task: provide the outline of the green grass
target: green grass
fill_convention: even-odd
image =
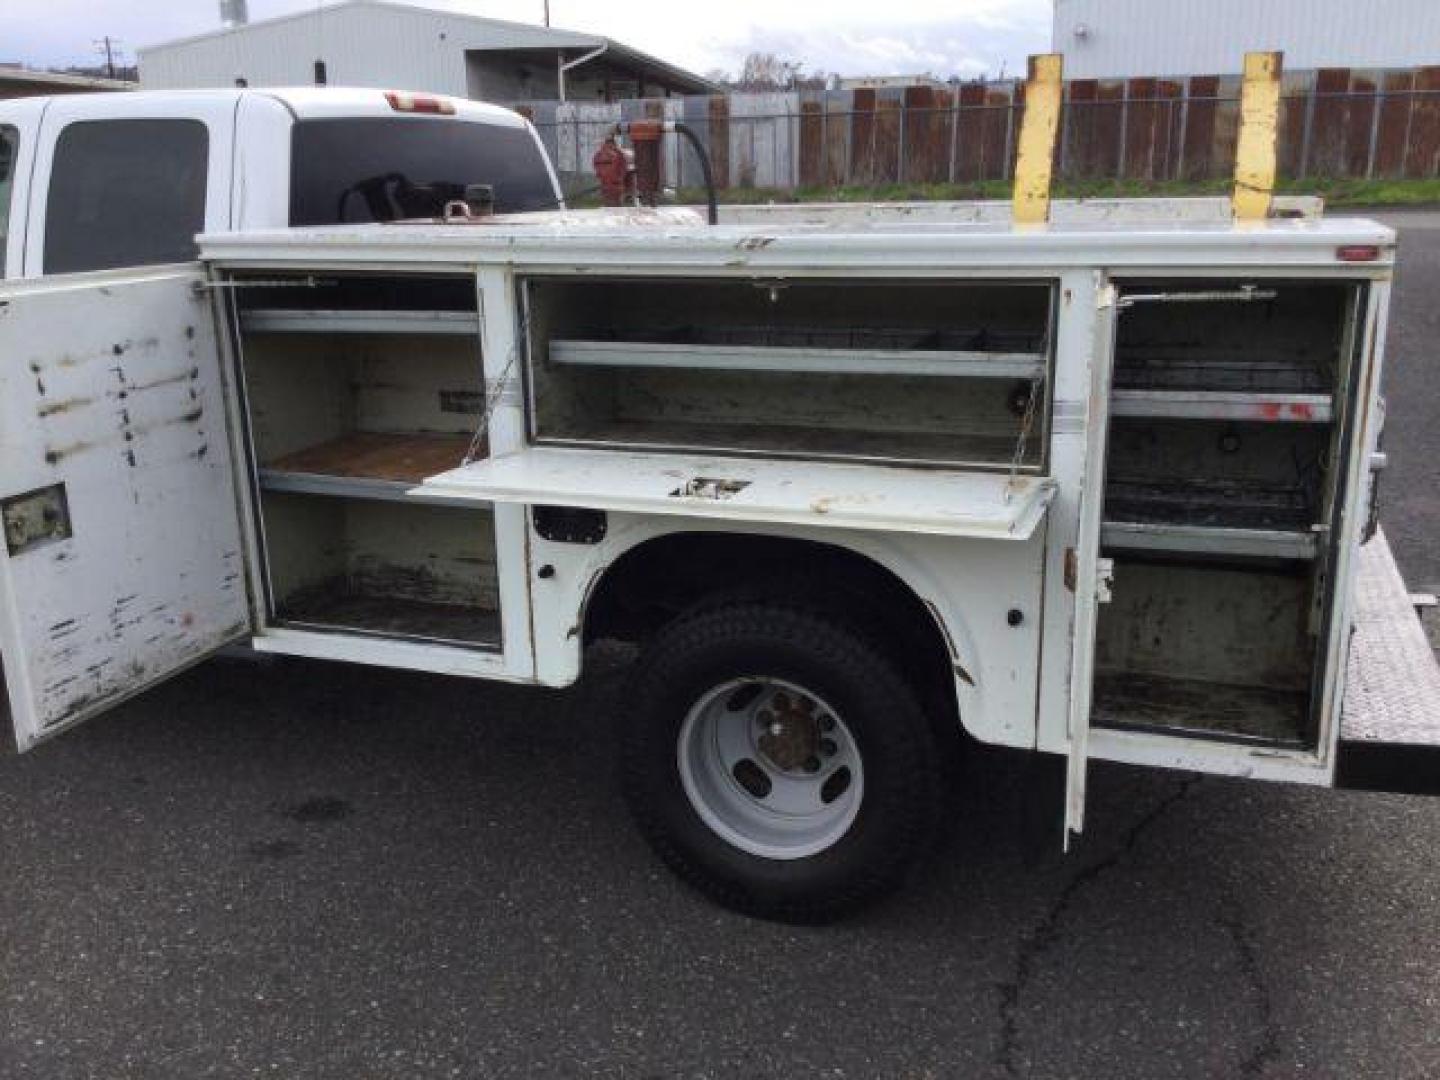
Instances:
[[[776,188],[725,188],[718,194],[720,204],[929,201],[962,200],[1007,200],[1012,193],[1009,181],[983,181],[968,183],[904,184],[894,183],[871,186]],[[1299,180],[1282,179],[1277,185],[1278,193],[1322,196],[1329,208],[1440,206],[1440,179],[1412,180],[1370,180],[1311,178]],[[1230,181],[1060,180],[1055,183],[1052,193],[1054,198],[1131,198],[1229,195]],[[697,204],[704,200],[704,189],[690,188],[680,190],[677,201],[683,204]],[[577,200],[574,205],[598,205],[590,200]]]

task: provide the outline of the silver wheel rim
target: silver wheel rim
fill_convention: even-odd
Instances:
[[[863,766],[855,741],[840,715],[818,695],[785,680],[754,677],[731,680],[708,691],[688,710],[677,739],[677,761],[683,788],[693,808],[709,829],[739,849],[768,859],[787,860],[812,856],[836,844],[852,826],[863,798]]]

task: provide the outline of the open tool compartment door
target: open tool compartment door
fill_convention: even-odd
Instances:
[[[0,287],[0,501],[6,540],[0,555],[0,650],[17,744],[21,749],[92,716],[249,632],[249,610],[219,355],[212,308],[198,268],[187,265],[59,276]]]

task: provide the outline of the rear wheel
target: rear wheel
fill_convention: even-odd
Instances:
[[[929,724],[913,692],[884,652],[836,617],[773,603],[746,603],[698,610],[667,626],[641,660],[630,696],[624,739],[625,789],[632,811],[655,849],[683,878],[726,905],[754,915],[812,923],[836,918],[894,889],[926,846],[938,812],[939,768]]]

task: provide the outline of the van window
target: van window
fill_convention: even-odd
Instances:
[[[526,128],[462,121],[413,117],[308,119],[293,128],[290,224],[302,226],[440,216],[447,201],[462,199],[466,185],[487,184],[493,187],[497,213],[556,209],[557,197],[546,161],[532,132]]]
[[[50,274],[191,260],[198,254],[194,238],[204,228],[208,162],[208,130],[202,121],[180,119],[127,119],[70,123],[61,133],[56,146],[46,212],[44,272]]]
[[[18,147],[18,130],[12,126],[0,125],[0,278],[4,278],[10,207],[14,185],[14,177]]]

